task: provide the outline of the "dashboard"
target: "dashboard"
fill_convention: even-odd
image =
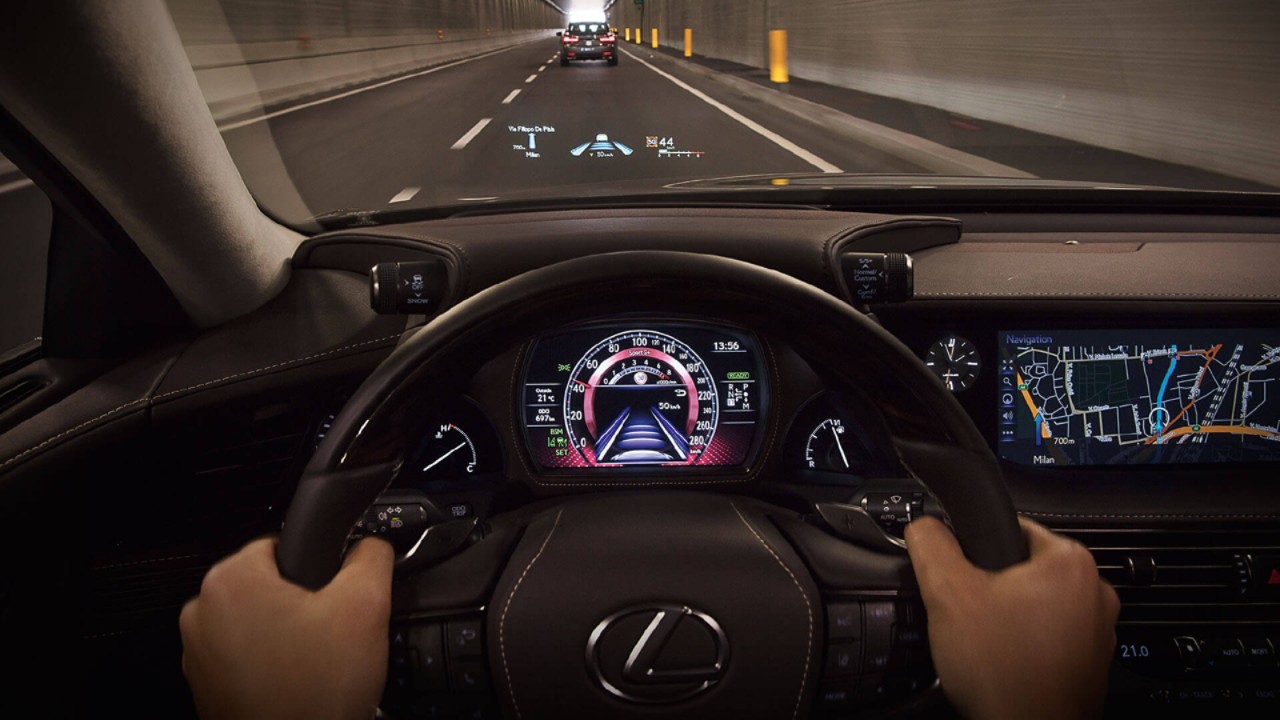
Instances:
[[[939,378],[988,437],[1018,511],[1086,544],[1123,600],[1111,697],[1141,707],[1268,699],[1280,622],[1272,576],[1280,570],[1280,536],[1268,511],[1277,495],[1277,385],[1280,311],[1256,285],[1240,296],[1198,301],[1148,288],[1136,298],[1073,296],[1054,279],[1067,276],[1065,264],[1040,276],[1043,289],[1012,298],[970,284],[957,293],[936,275],[939,264],[972,262],[980,250],[993,287],[999,276],[1018,278],[1017,263],[1046,262],[1041,243],[945,245],[883,234],[866,240],[828,241],[827,273],[838,267],[842,250],[909,250],[917,262],[915,299],[866,308]],[[481,467],[495,469],[485,480],[440,485],[431,498],[449,516],[501,512],[548,493],[649,488],[654,481],[714,489],[723,481],[799,510],[827,501],[865,508],[891,544],[909,519],[941,510],[898,462],[882,410],[828,382],[827,373],[761,332],[702,316],[647,316],[640,300],[636,312],[570,324],[526,341],[478,371],[460,393],[461,403],[479,410]],[[775,256],[770,264],[821,286],[824,278]],[[461,226],[452,239],[483,253],[486,243]],[[826,285],[835,293],[852,294],[839,272]],[[751,259],[754,245],[747,241],[728,254]],[[1104,242],[1099,254],[1121,255]]]
[[[420,331],[427,317],[370,313],[365,278],[375,262],[443,262],[443,309],[531,268],[609,249],[677,249],[734,257],[778,270],[860,306],[840,272],[844,253],[909,252],[915,264],[915,297],[862,307],[938,376],[989,442],[1017,511],[1087,545],[1123,602],[1111,691],[1114,700],[1148,708],[1264,697],[1274,691],[1280,636],[1280,492],[1276,433],[1280,292],[1262,269],[1280,264],[1280,224],[1257,218],[1150,217],[977,213],[955,219],[776,209],[608,210],[500,215],[330,233],[304,242],[294,259],[294,278],[277,303],[242,321],[206,332],[176,356],[157,350],[154,370],[136,370],[66,426],[135,434],[128,452],[148,497],[167,497],[173,508],[143,524],[94,528],[104,537],[129,536],[103,548],[102,574],[142,566],[177,599],[194,592],[205,564],[234,547],[150,556],[135,548],[204,548],[278,530],[297,476],[344,401],[406,334]],[[904,520],[939,510],[894,454],[885,411],[833,381],[833,374],[749,323],[729,324],[707,313],[654,314],[638,287],[633,308],[602,314],[590,308],[547,332],[511,340],[449,379],[447,394],[425,400],[399,438],[404,460],[399,475],[356,532],[385,535],[407,552],[396,531],[451,519],[492,519],[569,493],[642,492],[654,485],[749,494],[803,514],[821,503],[855,504],[873,516],[891,546]],[[103,602],[96,586],[85,593],[89,633],[116,638],[142,615],[124,601]],[[104,518],[125,517],[148,498],[102,483],[96,498]],[[19,454],[49,437],[10,432],[3,439]],[[112,411],[149,396],[148,421]],[[1218,261],[1198,274],[1175,273],[1208,253]],[[71,476],[95,477],[88,463]]]

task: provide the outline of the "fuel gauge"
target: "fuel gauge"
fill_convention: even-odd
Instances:
[[[799,471],[796,476],[798,482],[809,484],[828,484],[843,485],[856,482],[858,478],[881,476],[892,471],[894,462],[880,450],[890,447],[890,442],[882,436],[878,419],[864,403],[841,394],[823,392],[811,399],[796,415],[791,425],[784,448],[785,466]]]
[[[840,472],[853,472],[849,456],[851,451],[845,447],[853,439],[847,436],[846,428],[842,419],[838,417],[825,417],[809,432],[804,451],[806,466],[810,469]],[[859,453],[861,448],[853,448],[852,452]]]

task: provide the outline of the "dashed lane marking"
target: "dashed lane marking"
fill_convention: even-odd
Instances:
[[[520,89],[514,89],[502,102],[502,104],[509,104],[519,95],[522,90]]]
[[[450,148],[454,150],[460,150],[464,148],[491,122],[492,118],[483,118],[456,142]]]
[[[411,187],[413,186],[405,188],[393,197],[389,202],[389,204],[404,202],[412,199],[421,189],[420,187]]]

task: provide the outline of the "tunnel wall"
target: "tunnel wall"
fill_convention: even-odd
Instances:
[[[166,0],[207,103],[217,120],[235,117],[270,106],[534,40],[551,38],[553,30],[565,24],[561,11],[545,0]]]
[[[656,24],[662,45],[682,50],[684,27],[693,28],[694,53],[763,68],[767,63],[767,30],[787,29],[791,75],[932,106],[959,114],[1280,186],[1280,4],[1270,0],[1149,0],[1130,2],[1071,0],[645,0],[643,37],[646,45]],[[620,28],[641,26],[640,9],[630,0],[617,0],[609,9],[610,20]]]

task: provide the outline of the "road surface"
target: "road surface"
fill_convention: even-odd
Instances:
[[[655,58],[647,48],[624,45],[618,66],[591,61],[561,67],[555,41],[525,45],[290,110],[255,123],[224,125],[224,137],[239,164],[264,154],[264,141],[271,138],[303,202],[314,214],[345,208],[381,209],[464,202],[543,190],[573,196],[621,180],[649,180],[655,186],[683,179],[763,173],[796,173],[840,170],[880,173],[918,173],[924,169],[891,155],[837,138],[819,127]],[[268,197],[273,176],[268,171],[247,178],[254,193]]]

